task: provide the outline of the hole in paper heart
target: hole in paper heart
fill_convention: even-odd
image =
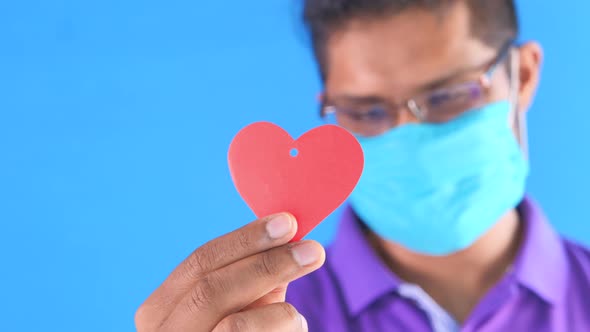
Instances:
[[[292,148],[290,151],[290,156],[293,157],[297,157],[299,153],[298,149],[296,148]]]

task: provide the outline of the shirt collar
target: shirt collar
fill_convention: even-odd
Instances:
[[[514,273],[520,284],[536,294],[549,304],[559,304],[563,298],[566,290],[569,268],[566,253],[561,238],[551,226],[538,204],[527,196],[519,206],[520,217],[525,223],[524,239],[514,264]]]
[[[327,251],[327,262],[335,273],[336,278],[340,285],[346,303],[351,314],[355,315],[384,295],[395,291],[400,284],[400,280],[388,269],[371,246],[365,236],[361,224],[350,206],[345,209],[334,243]]]
[[[383,296],[396,291],[402,282],[395,274],[388,269],[370,245],[364,234],[363,227],[350,206],[345,209],[334,243],[328,250],[328,263],[334,272],[342,290],[345,301],[351,314],[356,315]],[[559,236],[552,228],[538,205],[530,198],[526,197],[518,208],[525,226],[523,241],[515,261],[513,272],[520,284],[534,293],[547,302],[556,305],[562,299],[565,292],[568,267],[564,248]]]

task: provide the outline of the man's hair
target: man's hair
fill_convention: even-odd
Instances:
[[[444,15],[445,8],[457,1],[466,1],[470,12],[471,34],[485,43],[493,47],[500,48],[507,40],[516,38],[519,32],[519,25],[514,0],[304,0],[304,20],[309,30],[315,54],[321,69],[324,69],[324,48],[330,36],[336,31],[352,20],[359,19],[370,19],[387,17],[396,15],[408,9],[417,8],[429,10],[435,13]]]

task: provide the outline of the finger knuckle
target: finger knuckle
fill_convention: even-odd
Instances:
[[[201,277],[204,272],[208,271],[209,267],[213,265],[215,256],[210,247],[205,246],[200,248],[199,248],[192,254],[188,258],[186,262],[186,267],[185,272],[189,278],[193,279],[197,279]]]
[[[211,275],[207,275],[196,282],[195,287],[191,291],[189,295],[188,308],[190,313],[195,314],[200,312],[204,309],[215,304],[215,299],[217,292],[215,279]]]
[[[239,314],[235,314],[227,317],[219,323],[217,327],[214,331],[217,332],[247,332],[254,331],[250,322],[244,316]]]
[[[146,309],[143,305],[139,307],[135,313],[134,320],[138,331],[145,331],[144,326],[145,328],[145,323],[147,315]]]
[[[204,270],[204,265],[203,260],[199,251],[196,251],[196,252],[190,255],[186,261],[186,267],[185,272],[189,278],[197,278]]]
[[[254,243],[249,233],[245,232],[238,232],[236,237],[237,237],[236,243],[239,247],[241,249],[248,249],[254,247]]]
[[[276,253],[270,252],[272,251],[268,251],[261,254],[258,260],[255,261],[254,268],[256,273],[261,276],[278,276],[281,272],[280,265],[277,258]]]
[[[150,323],[151,319],[150,318],[153,314],[147,305],[144,304],[139,307],[135,313],[134,320],[136,328],[138,332],[147,332],[152,331],[151,325]]]

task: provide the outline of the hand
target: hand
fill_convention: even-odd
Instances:
[[[296,232],[297,224],[293,216],[286,214],[279,214],[253,222],[240,229],[213,240],[199,248],[177,267],[163,283],[142,305],[134,316],[138,332],[173,332],[275,331],[307,331],[307,323],[292,305],[284,302],[288,283],[319,268],[325,260],[325,252],[319,243],[310,241],[288,244]]]

